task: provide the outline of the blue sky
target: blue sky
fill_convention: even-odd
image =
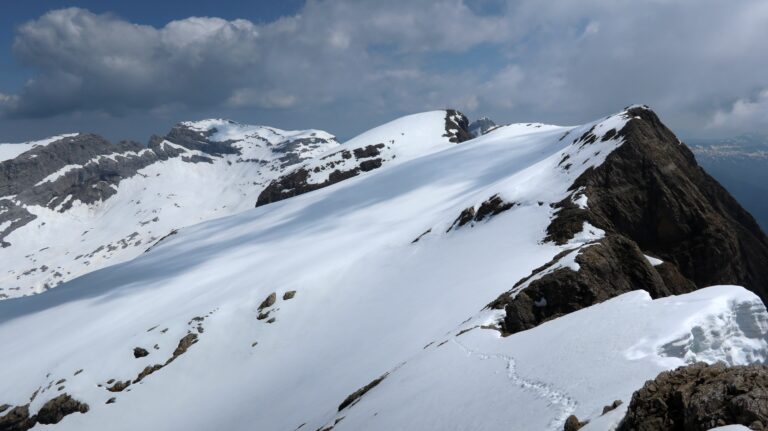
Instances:
[[[1,3],[0,18],[0,142],[19,141],[70,131],[93,131],[115,140],[126,138],[145,142],[151,134],[164,134],[175,122],[214,116],[286,128],[323,128],[344,138],[404,114],[453,106],[474,118],[487,115],[499,122],[536,121],[570,124],[585,122],[635,103],[650,104],[675,131],[684,136],[720,136],[768,130],[768,29],[768,3],[760,0],[681,0],[677,1],[553,0],[544,4],[536,0],[393,0],[386,2],[355,0],[271,1],[83,1],[34,0]]]

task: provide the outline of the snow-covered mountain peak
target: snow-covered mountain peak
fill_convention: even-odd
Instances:
[[[335,136],[321,130],[314,129],[289,131],[267,126],[242,124],[226,119],[207,119],[205,120],[183,122],[178,125],[199,132],[205,136],[208,140],[217,142],[234,141],[241,141],[251,139],[263,139],[266,143],[275,144],[289,140],[306,139],[314,138],[318,140],[324,140],[328,141],[335,140]]]
[[[258,206],[319,189],[379,168],[385,165],[389,166],[401,163],[450,148],[471,138],[467,130],[468,122],[467,117],[457,111],[449,109],[414,114],[399,118],[360,134],[339,146],[294,168],[274,181],[261,193],[257,202]]]

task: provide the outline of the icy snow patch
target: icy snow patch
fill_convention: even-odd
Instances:
[[[84,166],[77,164],[67,165],[54,172],[43,179],[36,184],[35,183],[35,187],[39,186],[46,183],[55,181],[59,178],[65,175],[69,172],[78,169],[80,169]]]
[[[660,265],[665,262],[662,260],[648,255],[644,255],[647,260],[652,266],[656,266]]]
[[[584,187],[580,187],[577,191],[575,191],[571,197],[571,201],[580,209],[588,209],[588,197],[586,196]]]

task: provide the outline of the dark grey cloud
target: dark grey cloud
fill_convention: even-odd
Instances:
[[[112,15],[99,15],[77,8],[52,11],[19,28],[13,49],[18,60],[36,72],[17,94],[0,94],[6,116],[20,118],[80,115],[122,116],[139,111],[161,116],[171,112],[247,111],[272,112],[269,118],[307,116],[313,111],[344,121],[352,109],[383,120],[402,113],[453,105],[472,114],[490,114],[501,121],[532,120],[572,123],[609,113],[631,103],[650,103],[675,127],[696,135],[768,128],[768,47],[768,3],[760,0],[631,0],[540,1],[465,0],[364,2],[351,0],[309,1],[297,15],[262,24],[242,20],[196,17],[171,22],[161,28],[132,23]],[[328,124],[324,126],[334,132],[340,124]]]

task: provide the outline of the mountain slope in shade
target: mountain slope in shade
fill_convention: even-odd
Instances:
[[[626,407],[632,392],[660,371],[698,360],[748,364],[768,358],[768,313],[757,294],[730,284],[695,290],[714,277],[760,280],[762,271],[748,264],[692,275],[703,252],[665,248],[626,227],[617,203],[641,204],[651,192],[684,186],[701,207],[701,217],[681,218],[685,229],[699,219],[738,229],[727,241],[748,243],[759,254],[761,238],[750,229],[750,218],[702,173],[686,182],[668,172],[690,171],[696,167],[649,109],[633,107],[577,128],[515,123],[459,145],[444,136],[446,114],[436,116],[443,126],[436,144],[402,142],[391,144],[395,161],[324,187],[300,193],[231,216],[184,228],[133,260],[84,275],[43,294],[0,302],[0,382],[0,403],[26,424],[45,419],[54,407],[68,406],[54,429],[277,429],[561,429],[570,413],[590,422],[588,429],[609,429],[621,420],[623,406],[602,416],[603,407],[620,398]],[[527,331],[510,331],[503,328],[514,310],[531,312]],[[721,231],[700,229],[688,248],[706,247]],[[558,304],[560,297],[536,295],[546,286],[558,286],[578,301]],[[624,180],[623,196],[641,197],[625,202],[611,194],[606,181]],[[597,291],[601,276],[621,281],[611,290]],[[403,159],[410,145],[427,145],[429,151]],[[652,177],[651,189],[634,181],[635,173]],[[634,174],[619,177],[616,169],[627,164]],[[574,283],[557,283],[562,274],[575,274]],[[652,167],[661,158],[670,162],[659,172]],[[655,214],[642,212],[640,220],[655,222]],[[605,256],[605,267],[594,263],[593,254]],[[658,287],[657,292],[625,291],[634,288]],[[501,307],[485,307],[501,296]],[[226,147],[210,151],[226,155]]]

